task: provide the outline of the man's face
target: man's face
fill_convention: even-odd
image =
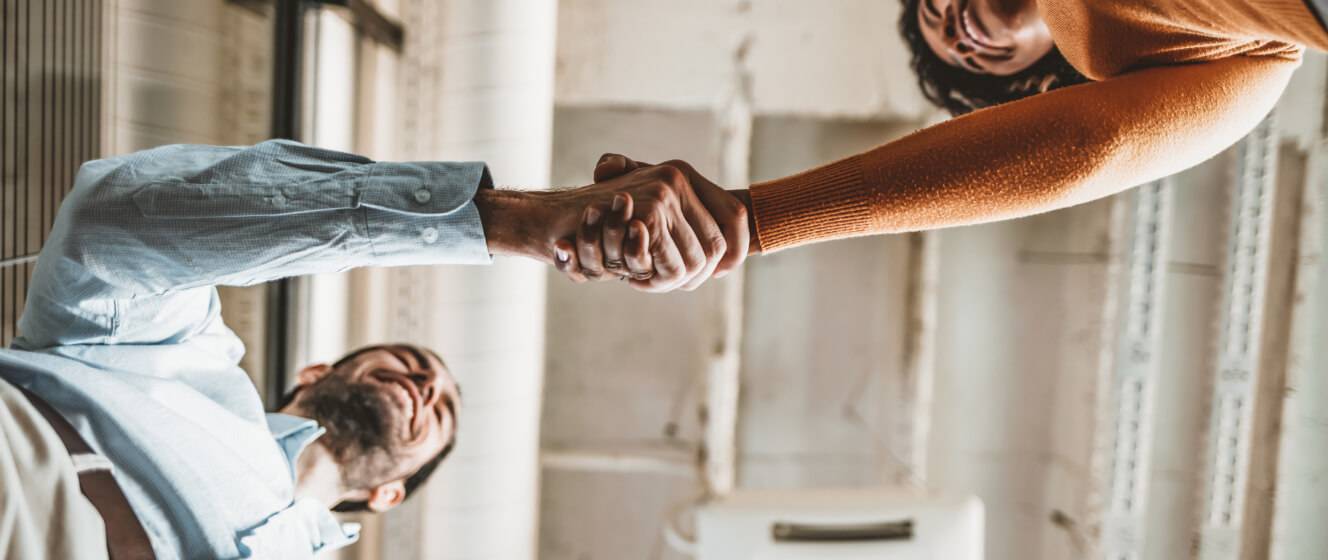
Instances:
[[[328,447],[343,469],[344,484],[350,488],[368,488],[408,477],[441,451],[454,437],[459,396],[457,385],[443,363],[429,352],[408,345],[391,345],[364,351],[335,366],[312,366],[301,372],[298,393],[288,409],[316,420],[328,431],[318,442]]]

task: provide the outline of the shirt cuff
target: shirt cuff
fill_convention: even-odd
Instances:
[[[375,264],[382,266],[445,264],[487,264],[492,262],[479,213],[473,199],[479,188],[493,188],[487,165],[480,162],[434,162],[429,163],[378,163],[357,190],[358,204],[365,208],[365,225]]]

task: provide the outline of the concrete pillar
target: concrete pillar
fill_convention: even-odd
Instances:
[[[458,448],[428,485],[426,494],[389,520],[383,540],[382,558],[475,559],[533,559],[536,555],[539,467],[539,426],[543,378],[545,275],[542,264],[501,260],[490,267],[417,268],[391,271],[389,301],[394,338],[419,342],[438,350],[460,381],[464,394]],[[549,184],[557,0],[410,0],[401,5],[407,40],[401,68],[401,130],[403,158],[425,160],[479,160],[488,162],[498,185],[543,186]]]
[[[1328,514],[1328,441],[1328,378],[1323,374],[1328,364],[1328,350],[1322,342],[1328,332],[1328,261],[1323,253],[1328,244],[1328,229],[1324,221],[1325,204],[1328,200],[1328,142],[1321,142],[1310,153],[1305,168],[1303,205],[1289,352],[1279,446],[1278,485],[1272,529],[1270,557],[1274,560],[1310,560],[1321,556],[1328,547],[1328,532],[1322,531],[1322,521]]]
[[[1111,560],[1141,558],[1147,509],[1150,456],[1153,439],[1155,386],[1161,363],[1162,315],[1165,291],[1165,272],[1168,259],[1172,200],[1169,180],[1161,180],[1138,188],[1117,202],[1119,210],[1125,214],[1119,225],[1124,261],[1108,289],[1107,314],[1112,332],[1104,334],[1104,382],[1108,384],[1101,391],[1098,436],[1101,442],[1096,449],[1099,473],[1106,485],[1098,515],[1102,516],[1101,557]]]
[[[1281,286],[1285,270],[1271,265],[1276,254],[1285,252],[1285,243],[1274,243],[1275,226],[1285,231],[1289,220],[1274,221],[1277,202],[1285,203],[1285,196],[1279,196],[1276,182],[1277,134],[1271,119],[1258,126],[1236,149],[1235,189],[1231,203],[1224,290],[1219,309],[1216,355],[1211,372],[1208,418],[1201,497],[1198,557],[1205,560],[1248,558],[1266,555],[1271,486],[1265,483],[1269,470],[1275,468],[1276,438],[1269,437],[1266,424],[1280,414],[1280,403],[1269,385],[1281,385],[1281,370],[1276,345],[1284,343],[1283,337],[1267,338],[1265,331],[1279,332]]]

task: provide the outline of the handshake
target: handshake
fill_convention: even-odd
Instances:
[[[568,190],[538,191],[482,190],[475,196],[491,253],[533,258],[552,265],[576,283],[620,278],[642,292],[665,292],[677,289],[693,290],[712,277],[721,277],[741,266],[749,252],[755,252],[747,191],[727,191],[704,178],[685,162],[675,161],[657,165],[642,164],[620,155],[605,154],[595,168],[593,185]]]

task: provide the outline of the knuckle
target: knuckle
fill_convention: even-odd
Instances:
[[[651,226],[650,235],[655,236],[662,236],[666,227],[669,222],[670,211],[665,205],[652,205],[647,215],[647,225]]]
[[[734,222],[742,221],[741,225],[745,227],[748,213],[747,206],[739,201],[735,200],[731,202],[732,208],[731,214]]]
[[[715,235],[705,242],[704,247],[707,256],[711,256],[724,254],[727,250],[727,243],[722,235]]]
[[[661,198],[665,203],[676,204],[679,196],[678,193],[678,183],[666,182],[661,184],[662,190]]]
[[[583,223],[580,227],[577,238],[577,243],[582,246],[588,248],[596,245],[599,237],[600,231],[598,227]]]
[[[641,203],[649,204],[664,200],[671,195],[672,190],[667,183],[661,180],[653,180],[644,187],[643,192],[645,199]]]
[[[700,262],[705,262],[707,256],[704,243],[700,241],[696,241],[688,246],[687,250],[683,252],[689,263]]]
[[[583,272],[593,270],[600,270],[599,254],[587,254],[584,252],[578,256],[577,268]]]
[[[668,164],[663,164],[655,167],[655,171],[654,176],[658,179],[670,185],[676,185],[683,184],[686,180],[684,172],[676,166]]]
[[[673,159],[664,162],[659,165],[664,166],[671,167],[685,174],[687,171],[691,170],[690,164],[683,160],[677,159]]]
[[[683,263],[670,260],[657,260],[656,266],[661,276],[672,278],[676,278],[685,272],[685,267]]]

